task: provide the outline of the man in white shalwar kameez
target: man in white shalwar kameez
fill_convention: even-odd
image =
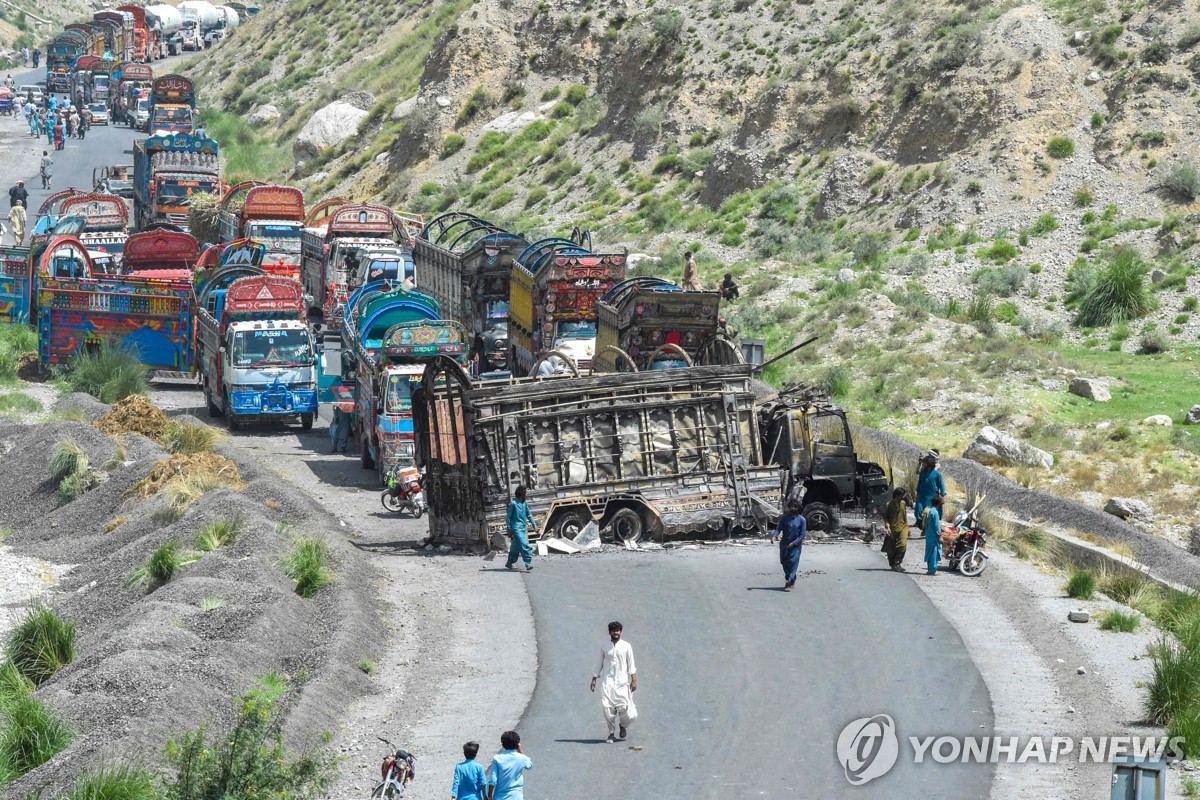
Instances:
[[[591,691],[595,693],[598,679],[600,683],[602,711],[608,727],[607,742],[626,739],[627,728],[638,717],[631,693],[637,689],[636,667],[631,646],[622,639],[623,627],[621,623],[613,621],[608,626],[610,641],[601,647],[599,667],[591,681]]]

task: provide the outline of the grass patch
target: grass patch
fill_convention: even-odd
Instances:
[[[53,708],[45,705],[29,692],[0,698],[0,785],[15,780],[49,761],[70,744],[75,734],[61,715]]]
[[[35,685],[39,685],[74,659],[75,623],[63,620],[53,609],[41,602],[35,602],[27,611],[21,622],[12,632],[4,648],[4,655],[17,671]]]
[[[235,516],[231,518],[222,518],[209,523],[197,532],[194,544],[197,550],[204,552],[211,552],[230,545],[236,541],[242,525],[242,520],[240,516]]]
[[[1148,269],[1135,249],[1128,247],[1122,247],[1115,250],[1106,267],[1098,273],[1081,298],[1074,324],[1083,327],[1099,327],[1142,317],[1157,305],[1145,276]]]
[[[1115,610],[1109,610],[1102,614],[1100,620],[1100,627],[1105,630],[1117,632],[1130,633],[1135,632],[1138,628],[1142,619],[1140,615],[1135,613],[1126,613]]]
[[[230,113],[216,110],[209,104],[203,104],[201,112],[201,123],[207,130],[209,137],[220,142],[221,156],[224,163],[224,179],[227,185],[250,179],[262,179],[266,176],[281,175],[291,169],[294,163],[290,146],[281,145],[262,135],[246,123],[246,115]]]
[[[1054,137],[1047,142],[1047,152],[1052,158],[1059,159],[1066,159],[1072,157],[1075,152],[1075,144],[1070,138],[1064,137]]]
[[[31,396],[22,392],[7,392],[0,395],[0,414],[9,415],[20,415],[37,413],[43,410],[42,404]]]
[[[226,602],[223,598],[215,597],[206,597],[201,600],[200,605],[201,610],[206,612],[219,609],[225,607]]]
[[[97,352],[84,352],[74,357],[66,378],[69,391],[87,393],[104,403],[111,405],[131,395],[138,394],[148,394],[149,388],[148,380],[149,370],[140,360],[136,351],[106,346]]]
[[[152,589],[157,588],[169,582],[180,569],[198,560],[198,556],[181,551],[175,541],[169,541],[159,547],[127,577],[125,586],[129,587],[140,585]]]
[[[374,662],[370,660],[365,659],[360,662],[359,667],[361,671],[369,676],[373,676],[377,673],[377,668]]]
[[[201,424],[180,420],[172,420],[168,425],[163,436],[163,444],[171,453],[188,455],[206,452],[210,452],[227,438],[227,434],[223,431],[209,425]]]
[[[118,765],[83,774],[76,781],[70,792],[63,796],[65,800],[157,800],[161,796],[156,778],[150,771],[126,765]]]
[[[292,548],[283,559],[283,570],[296,584],[295,591],[303,597],[309,598],[334,581],[335,577],[330,567],[330,560],[326,544],[320,539],[309,537],[299,537],[294,542]]]
[[[1065,589],[1068,596],[1074,599],[1089,600],[1093,598],[1097,587],[1097,579],[1095,573],[1089,570],[1076,568],[1071,571]]]

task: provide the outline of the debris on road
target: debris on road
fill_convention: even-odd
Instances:
[[[94,427],[111,436],[133,433],[141,434],[152,440],[160,443],[169,422],[167,416],[143,395],[131,395],[112,406],[111,410],[94,423]]]
[[[1077,609],[1069,612],[1068,617],[1069,621],[1075,623],[1086,623],[1090,621],[1090,612],[1083,609]]]

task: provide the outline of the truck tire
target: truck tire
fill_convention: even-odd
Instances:
[[[556,519],[553,529],[553,535],[560,538],[571,540],[592,520],[590,513],[584,509],[578,508],[565,511]]]
[[[840,529],[840,523],[836,511],[830,506],[824,503],[815,502],[807,504],[801,512],[806,521],[807,529],[811,531],[822,531],[828,533],[833,533]]]
[[[375,463],[374,459],[371,455],[366,438],[364,437],[360,440],[361,446],[360,456],[361,462],[362,469],[375,469]]]
[[[237,415],[231,411],[226,417],[229,429],[232,431],[240,431],[242,424]]]
[[[311,430],[314,423],[314,413],[301,413],[300,418],[300,423],[303,430]]]
[[[623,508],[617,511],[610,521],[609,525],[618,543],[635,543],[639,541],[645,528],[641,515],[633,509]]]
[[[212,396],[207,386],[205,386],[204,391],[205,398],[206,400],[207,412],[210,418],[219,418],[224,416],[224,412],[216,406],[212,398]]]

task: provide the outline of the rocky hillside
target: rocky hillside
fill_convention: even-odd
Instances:
[[[4,0],[0,5],[0,68],[21,67],[20,50],[23,46],[45,48],[46,42],[69,23],[90,18],[93,11],[111,4],[86,0],[54,0],[50,2],[36,2],[32,0]]]
[[[865,419],[948,448],[962,446],[985,423],[1031,438],[1057,457],[1047,483],[1095,504],[1114,491],[1163,495],[1180,525],[1195,518],[1200,438],[1178,425],[1200,394],[1195,388],[1200,280],[1194,273],[1200,156],[1195,95],[1200,77],[1200,30],[1194,3],[1051,0],[1031,4],[724,0],[594,2],[590,0],[418,0],[354,5],[295,2],[270,6],[226,45],[194,63],[210,104],[245,117],[209,116],[226,138],[232,173],[266,173],[302,185],[312,200],[331,193],[384,201],[428,216],[451,208],[472,210],[529,235],[589,227],[599,243],[647,253],[639,269],[678,276],[683,249],[698,249],[707,282],[733,272],[747,297],[728,312],[744,334],[764,337],[772,351],[815,331],[822,342],[767,375],[775,381],[820,380]],[[1076,375],[1106,377],[1114,391],[1111,405],[1085,400],[1064,391]],[[1170,415],[1175,430],[1140,426],[1143,416]],[[1077,464],[1102,464],[1090,479],[1068,474]],[[1129,465],[1154,453],[1144,475]]]

